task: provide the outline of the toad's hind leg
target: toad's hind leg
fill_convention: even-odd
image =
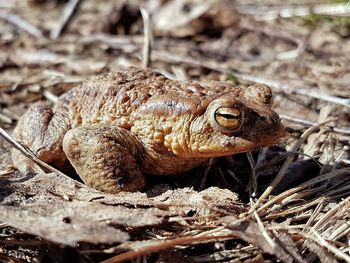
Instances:
[[[64,135],[69,128],[70,130],[70,125],[66,108],[62,104],[57,110],[53,110],[49,104],[45,102],[38,102],[29,108],[27,112],[20,118],[13,134],[16,139],[25,146],[32,150],[37,157],[43,161],[59,168],[65,165],[68,161],[62,149],[62,142]],[[17,150],[13,148],[12,153],[12,159],[15,167],[22,171],[33,172],[38,172],[42,171],[39,167]]]
[[[134,191],[139,190],[144,186],[145,182],[139,167],[144,151],[141,142],[130,132],[122,128],[107,126],[82,126],[68,131],[64,137],[63,142],[63,149],[74,168],[83,181],[88,185],[99,190],[111,193],[116,193],[122,191]]]

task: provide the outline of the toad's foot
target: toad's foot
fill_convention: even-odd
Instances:
[[[82,126],[68,131],[64,137],[63,142],[63,150],[81,178],[87,185],[105,192],[113,193],[117,193],[121,191],[137,191],[145,185],[145,180],[141,173],[139,166],[144,151],[141,142],[131,133],[127,130],[121,128],[109,126]]]

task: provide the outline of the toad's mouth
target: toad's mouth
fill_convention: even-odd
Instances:
[[[196,157],[200,157],[204,158],[213,157],[229,156],[235,154],[247,152],[261,147],[269,146],[277,142],[285,133],[283,126],[280,123],[279,128],[267,135],[262,135],[259,137],[255,137],[250,135],[246,137],[242,136],[227,136],[219,138],[211,145],[204,145],[200,147],[191,153]]]
[[[224,143],[226,148],[231,148],[235,153],[246,152],[258,148],[272,145],[277,142],[280,138],[284,136],[286,132],[283,126],[279,121],[273,128],[269,127],[269,129],[262,127],[259,129],[257,128],[243,132],[234,136],[226,138]]]

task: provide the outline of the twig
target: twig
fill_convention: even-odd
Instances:
[[[11,137],[7,132],[0,127],[0,134],[3,138],[17,149],[27,157],[41,167],[46,169],[50,171],[65,177],[69,177],[63,173],[55,168],[47,164],[41,160],[30,150]]]
[[[65,29],[69,22],[72,18],[74,13],[80,2],[80,0],[70,0],[65,6],[61,15],[59,21],[58,25],[51,30],[50,34],[50,38],[52,39],[56,39],[60,36],[61,32]]]
[[[0,19],[1,19],[16,26],[22,30],[37,38],[42,38],[43,36],[43,34],[41,30],[29,22],[22,18],[17,15],[13,14],[9,14],[5,12],[1,11],[0,12]]]
[[[300,87],[292,87],[291,85],[268,79],[263,77],[240,73],[234,73],[235,77],[244,80],[252,82],[265,84],[278,91],[282,91],[288,94],[293,94],[293,93],[325,101],[344,106],[350,108],[350,98],[341,98],[329,95],[322,92],[318,90],[314,90],[311,88],[304,89]]]
[[[318,123],[307,120],[290,116],[288,115],[283,114],[279,114],[280,118],[285,120],[305,126],[309,127],[311,126],[318,125],[316,124]],[[332,128],[334,132],[345,135],[350,135],[350,129],[349,129],[345,127],[337,128],[339,127],[330,127]]]
[[[150,67],[151,59],[150,61],[151,53],[151,48],[152,32],[150,18],[149,12],[144,8],[140,8],[141,16],[142,14],[143,24],[144,34],[143,53],[143,67],[146,68]]]
[[[350,10],[348,4],[341,3],[339,4],[322,4],[311,6],[302,5],[290,6],[291,5],[285,6],[279,6],[274,8],[270,6],[252,5],[248,7],[243,6],[240,8],[238,8],[238,12],[242,14],[249,15],[253,15],[261,17],[268,20],[275,19],[279,17],[286,18],[298,16],[307,16],[311,14],[326,15],[342,15],[347,16],[350,14]]]
[[[147,254],[152,252],[156,252],[164,250],[180,245],[186,245],[199,242],[216,240],[223,239],[234,238],[238,236],[230,234],[229,235],[219,236],[195,236],[181,237],[176,239],[170,240],[161,240],[154,242],[154,244],[142,247],[142,248],[131,251],[126,252],[108,259],[101,262],[102,263],[111,263],[124,262]]]

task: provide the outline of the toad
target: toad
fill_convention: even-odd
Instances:
[[[205,162],[212,157],[226,156],[251,150],[260,147],[272,144],[285,133],[278,116],[271,108],[272,95],[269,86],[258,84],[244,88],[227,83],[214,81],[181,81],[169,79],[155,71],[130,68],[116,73],[109,73],[92,78],[61,96],[56,104],[52,107],[46,102],[39,102],[33,105],[20,119],[14,131],[14,136],[23,144],[29,148],[42,160],[59,168],[71,164],[84,182],[91,187],[110,193],[141,190],[145,183],[144,175],[177,175],[189,170]],[[37,172],[41,169],[17,150],[13,150],[12,155],[14,166],[23,171]]]

